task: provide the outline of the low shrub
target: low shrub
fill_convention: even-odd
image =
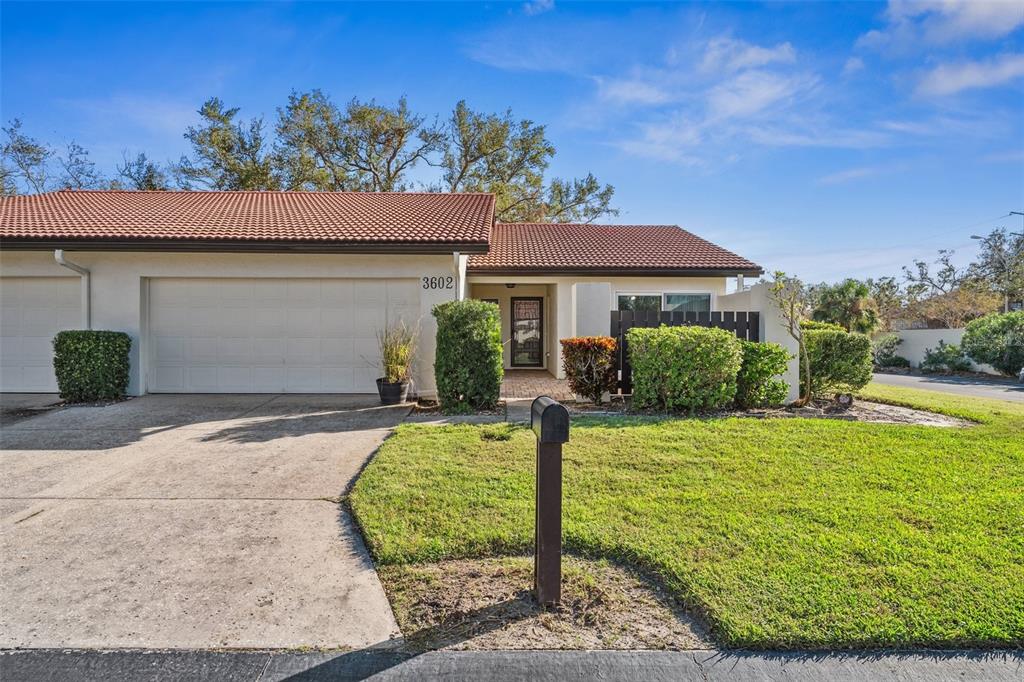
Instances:
[[[870,381],[872,373],[872,359],[870,338],[862,334],[827,329],[817,330],[804,330],[804,343],[809,357],[811,372],[811,392],[816,396],[832,393],[841,393],[854,392],[862,388]],[[801,382],[805,380],[804,369],[801,362]]]
[[[739,341],[733,333],[721,329],[690,326],[661,326],[657,328],[632,328],[627,332],[628,350],[632,369],[633,405],[640,408],[657,408],[669,410],[689,410],[720,408],[731,403],[736,395],[736,379],[742,363],[742,352]]]
[[[905,357],[897,355],[889,357],[875,363],[875,366],[879,368],[907,368],[911,367],[910,360]]]
[[[72,330],[57,333],[53,341],[55,374],[61,398],[69,402],[85,402],[101,400],[117,400],[125,397],[129,381],[131,340],[127,333],[112,331]]]
[[[618,382],[617,369],[615,361],[617,343],[614,338],[605,336],[592,336],[561,339],[563,367],[570,388],[575,394],[580,395],[595,403],[600,405],[604,393],[616,391]]]
[[[833,323],[824,321],[812,320],[803,320],[800,324],[801,329],[807,331],[814,331],[825,330],[846,332],[847,330],[843,326]]]
[[[961,347],[955,344],[947,344],[941,339],[937,348],[927,348],[920,366],[922,372],[945,372],[966,371],[970,370],[972,366],[970,361],[966,356]]]
[[[968,356],[976,362],[988,364],[1004,374],[1016,377],[1024,366],[1024,311],[991,314],[968,323],[961,344],[963,349]]]
[[[765,407],[778,405],[784,402],[788,394],[788,385],[784,380],[777,378],[786,371],[790,355],[781,345],[773,343],[762,343],[740,340],[742,355],[742,363],[737,376],[737,389],[735,401],[736,405],[742,408]]]
[[[434,305],[432,312],[437,321],[435,377],[439,402],[444,412],[457,413],[492,408],[498,403],[503,375],[503,358],[498,305],[477,300],[468,299]]]
[[[885,364],[897,355],[897,348],[903,343],[902,338],[895,334],[885,334],[874,338],[871,342],[872,359],[875,366],[877,367],[890,366]]]

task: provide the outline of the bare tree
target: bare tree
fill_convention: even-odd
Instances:
[[[48,186],[48,166],[54,152],[46,145],[22,133],[22,122],[18,119],[14,119],[2,129],[6,137],[2,149],[2,161],[4,169],[3,188],[5,194],[17,192],[17,180],[21,180],[31,193],[44,193]]]
[[[127,151],[122,151],[122,163],[116,166],[118,174],[128,188],[138,190],[170,190],[170,183],[167,173],[157,164],[149,160],[145,153],[138,153],[134,158],[130,157]]]
[[[810,359],[805,345],[801,323],[810,318],[810,307],[806,287],[799,279],[787,276],[783,271],[775,271],[772,281],[768,282],[768,290],[772,300],[778,308],[780,317],[785,324],[789,335],[797,342],[803,370],[804,380],[800,397],[793,402],[793,406],[804,406],[810,401],[812,389]]]
[[[94,162],[90,160],[88,151],[73,141],[67,144],[65,154],[57,157],[63,172],[59,180],[60,187],[70,189],[97,189],[103,186],[105,181],[103,175],[97,170]]]

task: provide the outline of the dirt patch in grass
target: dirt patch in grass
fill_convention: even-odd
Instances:
[[[616,565],[568,557],[563,560],[563,604],[546,608],[538,605],[532,595],[532,557],[449,561],[426,565],[382,566],[380,573],[408,647],[414,650],[446,649],[459,650],[602,649],[690,649],[711,647],[704,628],[651,580]]]

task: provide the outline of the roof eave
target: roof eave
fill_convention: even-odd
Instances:
[[[489,245],[484,241],[462,242],[424,241],[418,242],[378,241],[355,242],[296,240],[201,240],[167,239],[42,238],[5,237],[0,240],[0,250],[38,250],[61,249],[83,251],[183,252],[230,252],[283,253],[382,253],[405,254],[449,254],[455,252],[466,254],[486,253]]]
[[[645,268],[595,267],[573,268],[475,267],[471,263],[467,269],[467,275],[493,276],[504,275],[569,276],[594,276],[601,277],[612,276],[683,277],[758,276],[764,274],[764,269],[757,265],[747,268]]]

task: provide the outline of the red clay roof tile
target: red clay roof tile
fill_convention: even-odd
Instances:
[[[678,227],[669,225],[611,225],[540,223],[498,224],[494,225],[488,253],[471,255],[468,268],[471,273],[519,273],[532,271],[571,272],[601,271],[652,272],[718,271],[750,274],[761,273],[760,266]]]
[[[322,242],[327,243],[447,243],[486,244],[493,224],[494,196],[489,194],[310,192],[238,192],[60,191],[42,194],[0,198],[0,239],[69,239]]]

